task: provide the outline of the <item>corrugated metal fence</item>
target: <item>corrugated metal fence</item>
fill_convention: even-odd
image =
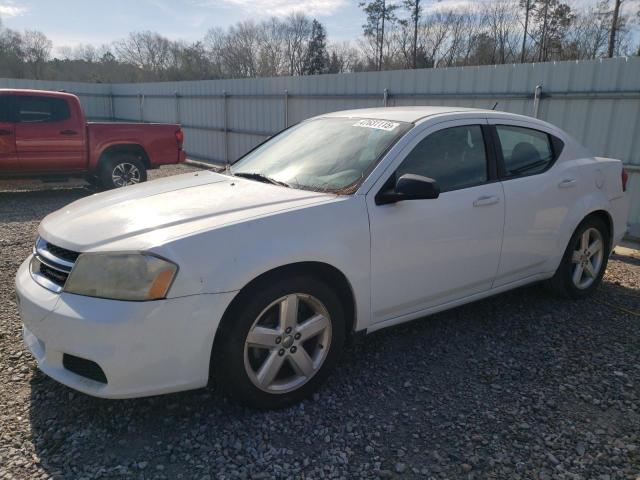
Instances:
[[[640,236],[640,57],[587,61],[449,68],[294,77],[131,84],[93,84],[12,80],[0,80],[0,86],[59,89],[78,94],[90,118],[153,122],[181,122],[186,130],[185,147],[192,158],[218,163],[232,162],[264,139],[288,126],[315,115],[335,110],[387,105],[442,105],[490,108],[498,101],[497,109],[542,118],[566,130],[598,155],[623,159],[631,174],[632,207],[631,220],[633,236]]]

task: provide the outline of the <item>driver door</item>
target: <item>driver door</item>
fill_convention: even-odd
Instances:
[[[433,308],[490,290],[498,269],[505,211],[503,187],[497,180],[493,150],[486,135],[486,119],[466,119],[461,121],[445,122],[429,128],[410,143],[366,196],[370,219],[371,245],[372,322],[399,321],[416,318]],[[395,183],[394,179],[406,173],[417,174],[435,179],[441,190],[439,198],[424,200],[408,200],[386,205],[376,205],[375,194]]]

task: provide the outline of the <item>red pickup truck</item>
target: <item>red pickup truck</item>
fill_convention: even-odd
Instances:
[[[74,95],[66,93],[34,90],[10,89],[0,89],[0,177],[39,177],[45,179],[56,179],[72,177],[84,177],[91,183],[107,189],[129,185],[145,181],[147,177],[147,170],[163,165],[183,162],[187,157],[182,149],[184,134],[179,124],[170,124],[87,122],[78,98]]]

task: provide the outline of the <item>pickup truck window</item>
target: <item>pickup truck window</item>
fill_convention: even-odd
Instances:
[[[6,95],[0,95],[0,122],[8,123],[13,121],[12,120],[10,96]]]
[[[55,122],[63,121],[70,118],[70,111],[68,103],[65,99],[42,96],[24,96],[20,95],[15,97],[17,114],[17,121],[21,123],[32,123]]]

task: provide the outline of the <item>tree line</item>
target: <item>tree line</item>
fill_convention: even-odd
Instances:
[[[640,54],[634,31],[640,19],[640,10],[635,14],[623,8],[625,0],[595,0],[588,8],[576,10],[560,0],[495,0],[473,3],[463,8],[447,8],[435,0],[363,0],[359,3],[365,18],[361,39],[344,42],[329,42],[324,24],[302,13],[292,13],[284,18],[273,17],[260,22],[249,20],[224,28],[210,29],[202,39],[192,42],[171,40],[156,32],[132,32],[125,38],[100,46],[88,44],[56,49],[44,33],[34,30],[20,32],[0,26],[0,77],[105,82],[167,81],[319,74],[395,69],[426,68],[585,59]]]

